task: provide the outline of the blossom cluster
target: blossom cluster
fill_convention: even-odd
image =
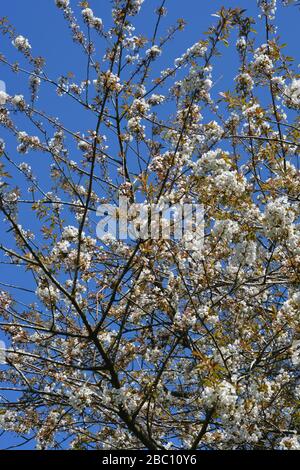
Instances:
[[[58,77],[47,68],[43,57],[32,57],[28,40],[11,32],[14,47],[23,53],[22,66],[7,58],[2,60],[8,74],[18,72],[18,90],[0,91],[0,123],[4,130],[0,145],[0,208],[3,237],[0,253],[4,274],[0,281],[0,321],[7,346],[7,364],[0,372],[3,398],[0,402],[0,427],[11,434],[18,445],[34,439],[37,448],[172,450],[299,449],[300,349],[299,311],[300,217],[299,131],[300,79],[273,26],[277,1],[260,0],[258,12],[263,18],[256,23],[240,8],[223,8],[213,17],[214,25],[190,47],[171,58],[164,47],[183,30],[183,19],[164,31],[166,10],[163,6],[155,11],[154,31],[140,31],[143,0],[112,0],[112,24],[108,28],[84,0],[79,6],[79,15],[72,10],[70,0],[56,0],[72,37],[86,58],[78,62],[79,74],[61,69]],[[204,208],[204,218],[190,223],[177,207],[189,208],[191,215],[196,204]],[[127,234],[135,229],[139,237],[115,237],[111,229],[112,220]],[[218,75],[218,60],[222,64],[235,53],[235,60]],[[98,219],[105,224],[105,236],[97,238]],[[153,233],[146,215],[155,206]],[[122,199],[128,207],[125,228]],[[166,69],[158,70],[162,60]]]

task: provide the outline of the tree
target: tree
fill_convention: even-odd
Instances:
[[[113,0],[112,26],[107,28],[84,0],[80,5],[81,18],[73,12],[69,0],[56,0],[74,40],[87,59],[81,83],[71,75],[49,78],[43,58],[34,56],[34,47],[3,18],[1,32],[22,55],[18,64],[1,54],[0,61],[10,73],[17,73],[21,81],[29,77],[30,96],[10,95],[8,90],[1,90],[0,122],[8,142],[1,141],[1,172],[0,207],[7,235],[0,245],[3,263],[23,274],[23,285],[14,282],[0,294],[0,322],[7,346],[6,365],[1,367],[0,428],[17,433],[20,443],[36,442],[38,448],[109,449],[300,449],[299,355],[299,261],[300,257],[299,194],[300,77],[275,30],[276,1],[259,1],[260,18],[257,22],[240,8],[221,9],[214,17],[215,24],[171,66],[157,74],[157,61],[165,46],[185,27],[182,18],[161,37],[162,21],[167,13],[165,0],[156,8],[156,24],[151,38],[135,35],[134,22],[142,10],[143,0]],[[125,239],[96,236],[97,207],[102,204],[116,204],[121,195],[130,203],[157,204],[203,204],[205,214],[204,247],[195,238],[190,246],[172,236]],[[62,98],[66,110],[70,102],[82,111],[82,121],[76,130],[65,125],[63,116],[53,116],[41,107],[39,97],[48,86]],[[213,85],[213,67],[226,45],[238,59],[236,77],[228,91]],[[260,44],[254,26],[266,36]],[[138,214],[132,212],[129,218],[134,225]],[[22,164],[17,153],[26,155]],[[83,121],[89,125],[81,132]],[[104,58],[98,59],[105,46]]]

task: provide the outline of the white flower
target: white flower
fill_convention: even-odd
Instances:
[[[256,262],[257,256],[257,245],[255,241],[243,241],[235,245],[235,250],[234,254],[232,258],[232,265],[234,266],[238,266],[242,264],[246,264],[249,266],[254,266],[252,265]]]
[[[265,231],[266,235],[270,237],[283,235],[289,225],[291,225],[294,219],[294,215],[292,211],[289,203],[286,197],[284,196],[269,202],[266,207],[264,215],[264,221]]]
[[[237,40],[236,45],[237,49],[241,51],[243,51],[247,46],[246,38],[243,36],[242,36]]]
[[[165,99],[165,96],[163,95],[152,94],[148,100],[148,103],[153,106],[161,104]]]
[[[11,100],[13,104],[17,107],[21,109],[24,108],[25,104],[24,96],[22,95],[15,95]]]
[[[256,71],[261,72],[259,73],[270,74],[273,70],[273,64],[268,54],[268,46],[264,43],[262,46],[255,50],[254,57],[254,61],[253,65]]]
[[[63,239],[68,241],[72,241],[77,240],[78,236],[78,230],[76,227],[72,226],[68,226],[64,228],[62,236]]]
[[[287,436],[280,440],[278,449],[281,450],[300,450],[300,444],[299,439],[297,435],[293,436]]]
[[[281,87],[285,85],[285,81],[284,77],[280,76],[275,76],[271,78],[272,84],[278,86],[276,87]]]
[[[210,141],[216,141],[221,139],[224,133],[224,129],[215,121],[211,121],[202,127],[203,131],[201,134],[197,135],[197,141],[200,143],[206,140],[207,144]],[[205,134],[205,139],[204,137]]]
[[[208,79],[205,79],[203,83],[205,91],[206,90],[210,90],[212,86],[213,85],[212,80],[207,78]]]
[[[72,393],[69,392],[69,401],[72,407],[80,411],[81,410],[88,406],[92,403],[92,399],[93,393],[91,389],[89,389],[87,385],[85,385],[77,389]]]
[[[56,255],[67,255],[69,251],[70,244],[71,243],[66,240],[63,240],[63,241],[56,243],[58,244],[54,247],[53,254]]]
[[[12,44],[19,50],[24,52],[28,52],[31,48],[31,46],[29,43],[28,39],[27,39],[21,35],[18,35],[12,42]]]
[[[108,70],[108,71],[101,73],[97,80],[94,80],[93,83],[97,89],[99,85],[103,88],[107,88],[111,91],[121,92],[122,88],[123,88],[120,82],[120,77],[116,75],[112,72]]]
[[[205,53],[207,49],[207,46],[200,42],[198,42],[194,44],[194,45],[187,49],[186,54],[187,56],[198,57],[202,57]]]
[[[152,47],[146,50],[146,55],[150,57],[155,58],[161,55],[162,51],[161,50],[157,45],[153,45]]]
[[[141,125],[141,118],[137,116],[136,117],[132,117],[132,118],[128,120],[127,125],[128,129],[130,133],[142,133],[144,129],[144,126]]]
[[[239,233],[239,225],[237,222],[227,219],[229,220],[217,220],[214,227],[213,231],[214,235],[218,238],[222,238],[228,242],[232,242],[233,236]]]
[[[243,108],[243,115],[248,117],[257,118],[263,118],[264,116],[263,110],[262,109],[258,103],[255,103],[248,107]]]
[[[135,99],[132,104],[130,110],[130,114],[134,116],[139,115],[145,115],[149,110],[149,104],[142,98],[138,98],[140,99]]]
[[[93,18],[94,15],[92,9],[90,8],[86,8],[82,10],[82,16],[83,16],[85,20],[89,20]]]
[[[291,348],[292,355],[291,358],[293,365],[298,366],[300,363],[300,342],[299,340],[295,340],[292,345]]]
[[[208,172],[219,172],[223,170],[226,170],[230,168],[229,162],[225,159],[229,157],[229,155],[227,152],[223,152],[219,149],[215,149],[203,154],[201,158],[197,162],[194,166],[197,174],[201,175]]]
[[[41,79],[36,75],[30,75],[29,82],[30,80],[30,84],[35,90],[41,83]]]
[[[29,163],[23,162],[18,165],[20,166],[18,166],[21,171],[28,175],[32,174],[31,173],[31,169],[30,165],[27,164]]]
[[[181,89],[185,93],[198,94],[202,97],[208,99],[209,97],[208,92],[212,86],[212,82],[210,78],[205,78],[203,75],[203,69],[197,66],[193,65],[190,69],[188,74],[181,82],[177,82]]]
[[[254,82],[251,76],[247,73],[241,73],[234,79],[238,82],[239,88],[244,89],[247,91],[251,91],[253,89],[254,83]]]
[[[205,45],[200,41],[199,41],[189,48],[186,51],[181,57],[175,59],[174,63],[175,67],[179,67],[185,63],[187,61],[196,57],[200,57],[204,56],[204,55],[207,50],[207,46]]]
[[[284,100],[287,106],[290,107],[300,108],[300,79],[293,79],[290,85],[286,86],[284,90]]]
[[[219,408],[217,409],[225,410],[232,407],[236,404],[237,399],[237,395],[235,387],[227,381],[223,380],[220,384],[218,384],[216,388],[213,388],[208,386],[204,388],[203,395],[203,401],[207,407],[215,406]]]
[[[16,412],[14,411],[4,411],[4,413],[1,413],[0,416],[0,428],[7,431],[13,431],[17,425],[18,421],[18,416]]]
[[[59,8],[64,9],[68,7],[69,5],[69,0],[55,0],[56,6]]]
[[[82,15],[84,19],[84,20],[89,26],[93,27],[98,28],[98,29],[102,27],[102,22],[101,18],[99,18],[95,17],[92,9],[90,8],[86,8],[82,10]]]
[[[284,303],[280,312],[278,316],[283,318],[290,317],[298,318],[299,314],[300,306],[300,290],[291,295]],[[300,363],[300,354],[299,341],[295,340],[292,345],[291,349],[292,355],[292,362],[295,364]]]
[[[80,150],[85,152],[86,151],[90,150],[91,146],[89,143],[83,140],[80,140],[77,145]]]
[[[244,177],[240,175],[235,171],[223,170],[225,171],[220,172],[218,176],[213,179],[212,181],[221,194],[240,196],[245,192],[246,186],[246,181]]]
[[[267,16],[270,19],[274,19],[277,7],[276,5],[277,1],[278,0],[260,0],[259,3],[259,5],[263,14]]]
[[[144,1],[145,0],[130,0],[130,2],[128,6],[128,14],[133,15],[134,15],[138,14]]]
[[[3,139],[1,137],[0,142],[0,154],[4,152],[3,151],[5,150],[5,143]]]
[[[29,136],[28,135],[25,131],[19,131],[18,134],[18,139],[21,143],[22,142],[26,141]]]
[[[53,305],[55,303],[59,300],[60,296],[59,290],[53,286],[51,285],[46,285],[40,284],[38,288],[37,289],[36,293],[45,304]]]

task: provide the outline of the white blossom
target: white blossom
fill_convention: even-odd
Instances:
[[[68,0],[55,0],[56,5],[58,8],[65,9],[69,6],[70,1]]]
[[[288,107],[290,107],[300,109],[300,79],[296,79],[294,78],[291,83],[284,88],[284,98],[283,96],[284,101]]]
[[[18,35],[12,42],[12,44],[19,50],[24,52],[28,52],[31,48],[31,46],[28,40],[29,39],[27,39],[21,35]]]
[[[163,95],[152,94],[148,100],[148,103],[152,106],[158,105],[164,102],[165,100],[165,96]]]
[[[157,45],[153,45],[152,47],[146,50],[146,55],[152,58],[155,58],[161,55],[162,51],[161,50]]]
[[[90,8],[86,8],[82,10],[82,15],[84,19],[89,25],[89,26],[100,29],[102,26],[102,19],[94,16],[93,10]]]
[[[275,18],[275,15],[277,7],[277,0],[259,0],[258,2],[261,9],[262,13],[268,17],[268,18],[273,19]]]
[[[22,95],[15,95],[16,96],[12,97],[12,100],[11,100],[14,105],[19,108],[22,109],[24,108],[25,104],[24,96]]]
[[[300,441],[298,436],[296,435],[294,436],[286,436],[280,440],[278,447],[279,450],[300,450]]]
[[[78,238],[78,228],[77,228],[73,226],[68,226],[64,228],[62,236],[63,239],[69,241],[76,241]]]

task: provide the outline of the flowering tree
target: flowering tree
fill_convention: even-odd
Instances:
[[[75,82],[71,74],[54,79],[47,74],[44,58],[34,56],[34,47],[4,19],[0,22],[2,34],[21,54],[18,64],[1,54],[0,61],[7,72],[29,80],[29,93],[11,96],[8,89],[0,91],[0,121],[5,138],[0,141],[1,167],[0,206],[6,234],[0,245],[2,263],[15,268],[17,283],[9,279],[10,289],[0,291],[0,321],[6,344],[6,365],[1,366],[0,429],[17,433],[19,444],[34,440],[40,448],[107,449],[300,449],[300,395],[298,366],[300,362],[299,284],[300,234],[298,222],[300,185],[298,160],[300,125],[300,78],[277,35],[275,25],[276,1],[260,1],[257,27],[265,39],[259,43],[253,21],[242,8],[220,9],[206,35],[177,58],[174,64],[156,74],[156,65],[165,46],[185,25],[181,18],[174,27],[162,33],[162,19],[167,13],[165,0],[157,7],[153,36],[135,35],[135,19],[142,11],[143,0],[113,0],[112,26],[108,28],[84,0],[79,4],[81,16],[74,13],[70,0],[55,0],[76,43],[86,60],[81,82]],[[204,245],[186,247],[182,240],[157,238],[122,240],[108,236],[100,241],[96,235],[98,205],[116,203],[120,195],[130,202],[181,204],[202,203],[205,213]],[[83,114],[79,129],[69,128],[62,118],[42,109],[42,95],[47,86]],[[213,85],[213,67],[225,45],[233,48],[237,58],[236,76],[229,91]]]

